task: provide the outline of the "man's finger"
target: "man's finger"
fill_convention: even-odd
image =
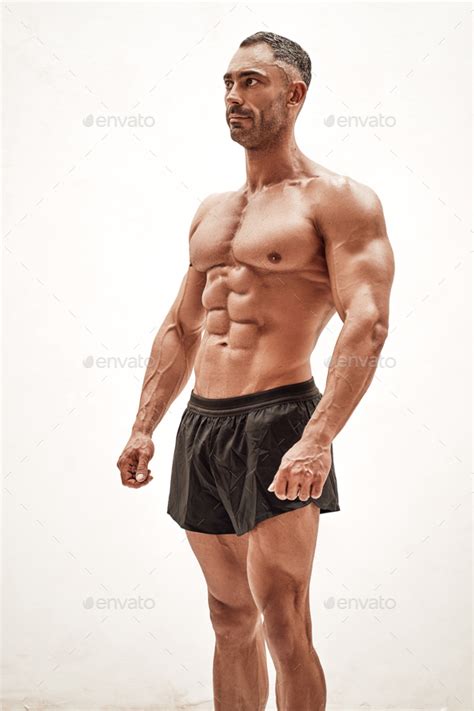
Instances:
[[[147,478],[149,471],[147,467],[148,462],[147,458],[142,455],[139,459],[135,475],[136,480],[139,482],[143,482]]]
[[[127,476],[128,477],[124,483],[130,488],[137,489],[147,485],[153,480],[153,476],[151,476],[151,471],[152,470],[148,469],[143,481],[138,480],[136,474],[133,472],[129,472]]]
[[[150,471],[148,468],[147,474],[144,481],[139,481],[135,479],[134,482],[135,480],[136,487],[140,487],[148,485],[153,479],[153,475],[152,477]]]
[[[121,467],[120,471],[123,484],[127,484],[135,481],[134,477],[135,467],[132,463],[128,463]]]
[[[275,487],[278,482],[279,478],[279,471],[277,471],[270,485],[267,489],[269,491],[273,492],[275,491]]]
[[[305,480],[300,484],[300,488],[298,494],[298,498],[303,501],[305,501],[309,499],[310,498],[311,482]]]
[[[286,495],[289,500],[295,500],[299,497],[300,481],[296,477],[292,477],[288,483],[287,488]]]
[[[287,482],[286,478],[280,469],[275,476],[273,481],[268,490],[273,492],[278,498],[282,499],[286,499],[286,492]]]

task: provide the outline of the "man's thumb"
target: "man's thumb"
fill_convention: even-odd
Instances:
[[[146,457],[141,456],[138,463],[135,477],[138,482],[141,482],[145,480],[148,474],[147,461]]]

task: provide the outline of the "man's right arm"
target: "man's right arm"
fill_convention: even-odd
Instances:
[[[150,436],[163,417],[170,405],[182,391],[192,372],[195,360],[200,343],[205,314],[202,302],[202,295],[206,281],[206,274],[198,271],[190,264],[180,286],[178,293],[153,342],[150,359],[145,374],[139,406],[132,432],[139,432]],[[193,218],[189,232],[189,243],[203,217],[210,208],[217,195],[213,194],[202,201]]]
[[[154,430],[165,414],[170,405],[183,389],[192,372],[200,341],[205,318],[205,310],[202,304],[202,295],[206,281],[206,274],[198,271],[190,264],[174,301],[155,337],[144,378],[138,410],[130,439],[117,463],[121,473],[123,484],[135,488],[147,483],[151,478],[147,473],[148,461],[153,457],[154,449],[151,437]],[[190,241],[201,220],[211,207],[218,195],[212,194],[201,203],[195,214],[190,227],[189,236]],[[138,478],[138,472],[144,476]],[[133,478],[137,473],[137,481]]]
[[[151,436],[155,428],[163,417],[170,405],[180,393],[191,375],[195,359],[200,343],[204,317],[204,309],[201,303],[201,297],[205,282],[205,276],[190,266],[183,279],[177,296],[154,339],[150,356],[144,378],[139,406],[132,432],[137,432]]]

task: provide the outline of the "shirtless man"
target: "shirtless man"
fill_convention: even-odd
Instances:
[[[118,462],[123,485],[137,489],[153,480],[147,465],[154,454],[153,431],[195,370],[195,383],[177,434],[167,511],[185,531],[207,583],[210,616],[216,638],[213,668],[214,703],[216,711],[262,711],[268,699],[265,641],[276,669],[276,696],[279,711],[323,711],[326,707],[326,683],[312,640],[309,591],[320,513],[340,510],[331,445],[368,388],[388,331],[389,298],[394,272],[393,252],[388,241],[381,202],[371,188],[335,173],[307,158],[295,143],[294,126],[311,80],[311,60],[301,46],[277,34],[258,32],[242,42],[224,74],[226,116],[231,138],[245,148],[246,183],[236,191],[211,194],[198,207],[189,231],[189,265],[177,296],[155,338],[132,434]],[[343,322],[330,365],[323,395],[312,379],[310,357],[322,330],[336,311]]]

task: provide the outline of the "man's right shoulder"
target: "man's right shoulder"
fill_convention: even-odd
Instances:
[[[226,192],[216,192],[210,194],[202,200],[198,208],[198,211],[202,211],[204,212],[211,208],[216,204],[220,202],[229,196],[233,194],[230,190]]]
[[[192,220],[190,230],[190,238],[204,217],[208,213],[227,196],[232,193],[227,192],[223,192],[221,193],[212,193],[210,194],[202,200],[197,209]]]

